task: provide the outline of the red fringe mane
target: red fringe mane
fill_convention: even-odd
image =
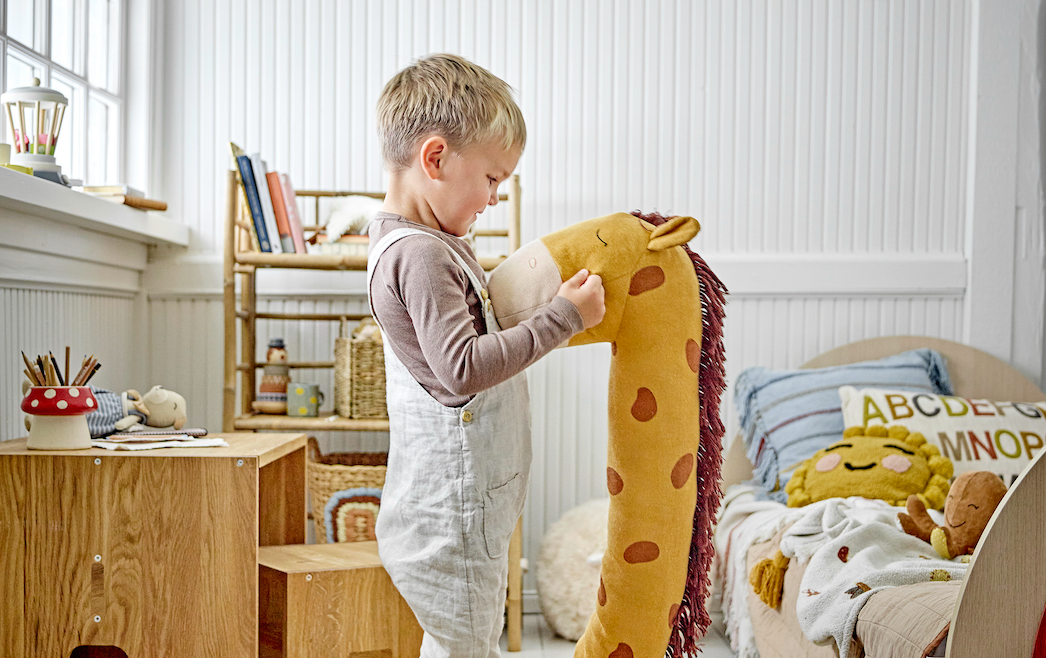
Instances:
[[[714,552],[712,537],[716,516],[722,497],[720,478],[722,462],[722,440],[725,429],[719,414],[721,398],[726,386],[725,357],[723,330],[727,289],[701,257],[684,244],[683,247],[693,263],[700,286],[702,314],[702,335],[699,374],[700,440],[697,452],[696,474],[698,487],[686,587],[666,654],[671,658],[697,655],[697,641],[707,633],[711,620],[705,605],[710,586],[709,572]],[[633,210],[634,216],[657,227],[670,219],[657,213],[646,214]]]

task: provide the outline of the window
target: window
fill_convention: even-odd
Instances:
[[[66,176],[83,179],[86,184],[114,184],[123,182],[122,141],[123,137],[124,93],[121,76],[124,51],[122,24],[125,12],[125,0],[0,0],[0,90],[32,85],[34,76],[44,86],[60,92],[69,100],[54,156]],[[4,116],[3,142],[14,143]]]

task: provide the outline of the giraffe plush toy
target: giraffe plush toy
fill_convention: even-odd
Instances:
[[[600,324],[572,338],[569,345],[610,342],[612,355],[609,383],[609,429],[607,485],[610,496],[607,549],[602,562],[596,610],[574,654],[583,658],[657,658],[695,654],[696,644],[710,623],[705,607],[712,550],[712,527],[721,496],[719,481],[723,427],[717,412],[725,379],[722,328],[725,287],[686,244],[700,229],[695,218],[618,213],[572,225],[521,248],[490,275],[490,298],[502,329],[516,325],[552,299],[561,283],[583,267],[603,278],[607,314]]]

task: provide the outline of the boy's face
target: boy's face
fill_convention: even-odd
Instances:
[[[476,144],[464,151],[445,148],[440,158],[438,177],[431,181],[426,199],[443,231],[458,237],[463,237],[486,207],[496,205],[498,201],[498,185],[510,176],[518,162],[521,152],[519,147],[504,148],[500,143]]]

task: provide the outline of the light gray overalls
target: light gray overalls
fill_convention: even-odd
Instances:
[[[376,527],[380,558],[393,582],[415,614],[424,632],[421,658],[487,658],[499,656],[507,578],[507,549],[514,528],[522,510],[529,480],[531,453],[529,396],[524,372],[479,394],[462,407],[447,407],[438,402],[413,378],[391,349],[388,335],[383,336],[390,434],[388,467]],[[375,244],[368,257],[368,294],[375,265],[391,244],[412,234],[438,240],[436,236],[414,229],[394,229]],[[499,330],[483,283],[455,251],[447,246],[484,302],[484,316],[488,332]]]

